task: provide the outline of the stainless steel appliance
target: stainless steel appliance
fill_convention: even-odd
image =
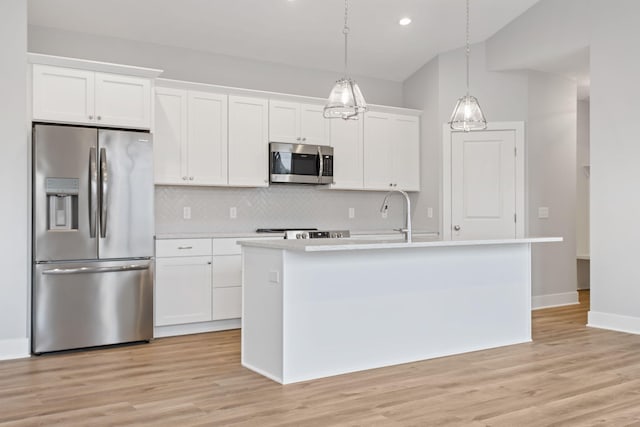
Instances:
[[[270,183],[277,183],[323,184],[331,184],[333,181],[333,147],[327,146],[300,144],[280,143],[271,142],[270,145]]]
[[[351,233],[347,230],[330,230],[326,231],[312,230],[286,230],[284,239],[309,239],[332,238],[349,238]]]
[[[153,273],[154,235],[152,139],[148,132],[112,130],[58,125],[35,124],[33,128],[33,220],[32,353],[39,353],[136,341],[150,340],[153,335]]]

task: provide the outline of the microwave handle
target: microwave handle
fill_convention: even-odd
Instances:
[[[322,153],[321,148],[319,145],[317,148],[319,159],[319,166],[318,181],[321,182],[323,174],[324,166],[324,161]]]

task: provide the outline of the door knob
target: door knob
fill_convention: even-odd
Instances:
[[[456,225],[452,228],[456,231],[458,231],[462,228],[458,225]]]

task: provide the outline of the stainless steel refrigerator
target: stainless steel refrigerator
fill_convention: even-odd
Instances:
[[[57,125],[35,124],[33,130],[33,252],[32,317],[32,353],[39,353],[128,342],[151,340],[153,333],[153,272],[154,232],[152,139],[148,132],[126,131]]]

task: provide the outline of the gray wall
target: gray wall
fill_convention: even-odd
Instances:
[[[0,155],[0,192],[3,198],[0,228],[0,270],[2,272],[0,279],[0,359],[28,355],[28,325],[27,321],[28,299],[29,256],[28,205],[28,167],[27,106],[26,55],[27,33],[27,9],[26,2],[22,0],[3,0],[0,4],[0,55],[2,62],[0,69],[0,93],[2,97],[0,104],[0,129],[2,129],[2,155]]]
[[[589,199],[590,201],[589,189],[590,179],[588,175],[590,170],[584,166],[590,166],[590,105],[588,100],[578,101],[577,110],[577,154],[576,158],[577,166],[576,176],[577,184],[576,209],[576,246],[578,255],[590,255],[589,245]]]
[[[486,62],[485,42],[471,46],[471,94],[477,96],[488,121],[526,121],[527,170],[529,174],[527,180],[528,234],[539,236],[563,236],[565,241],[555,246],[547,245],[534,248],[532,288],[534,306],[541,306],[576,302],[575,225],[575,180],[576,86],[574,82],[546,73],[526,71],[490,71]],[[415,223],[427,228],[441,224],[441,218],[429,219],[425,217],[426,206],[441,206],[442,125],[448,120],[457,99],[465,93],[465,57],[462,49],[444,53],[428,63],[406,80],[404,86],[404,97],[407,107],[418,108],[428,112],[422,119],[421,137],[423,190],[418,196]],[[550,207],[550,219],[542,221],[532,214],[539,206]]]
[[[638,123],[640,86],[637,82],[640,75],[640,58],[637,54],[640,31],[637,20],[640,15],[640,3],[636,0],[592,0],[593,24],[591,39],[591,95],[590,99],[591,117],[591,205],[591,311],[589,321],[601,326],[640,333],[640,271],[637,266],[640,249],[640,200],[638,186],[640,182],[640,139],[638,135]],[[598,312],[597,319],[592,314]]]
[[[528,213],[528,233],[532,236],[563,236],[563,243],[533,245],[532,268],[532,278],[534,289],[534,307],[576,302],[577,277],[576,266],[576,178],[577,84],[563,77],[545,73],[530,71],[529,80],[528,111],[526,129]],[[549,207],[549,218],[538,218],[538,207]]]
[[[95,35],[77,33],[29,25],[29,51],[39,53],[163,69],[161,77],[166,78],[219,85],[326,98],[335,82],[340,76],[335,73],[301,67],[295,67],[207,53],[198,51]],[[354,76],[358,81],[368,103],[395,106],[402,106],[402,83],[365,77]]]

